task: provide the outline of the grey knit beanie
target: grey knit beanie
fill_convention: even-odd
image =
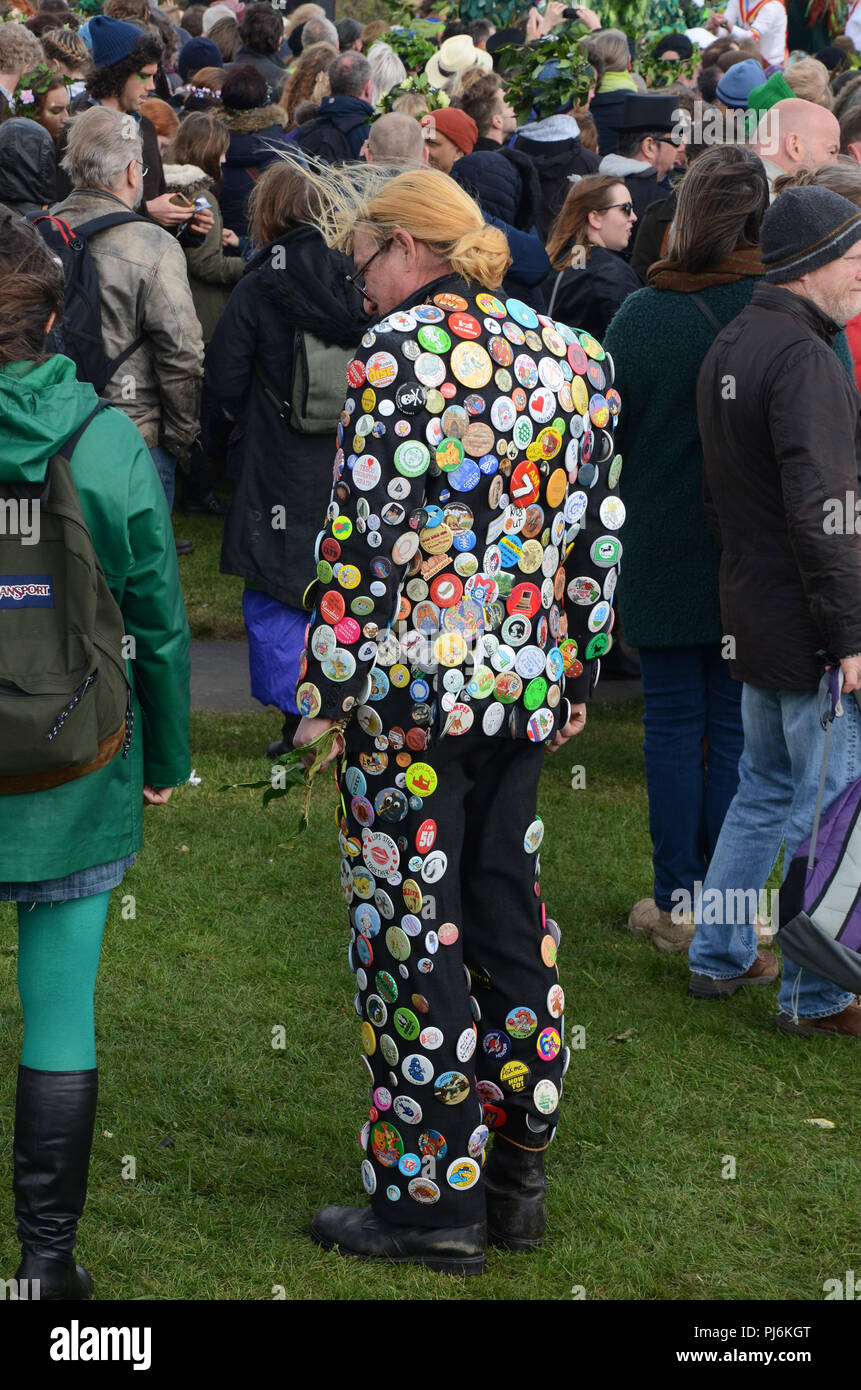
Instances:
[[[847,199],[822,186],[791,187],[778,196],[763,218],[760,236],[761,256],[766,269],[764,277],[769,283],[780,284],[796,279],[843,256],[861,237],[861,210]]]

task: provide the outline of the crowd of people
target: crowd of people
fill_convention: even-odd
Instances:
[[[18,902],[24,1037],[13,1156],[23,1278],[40,1278],[45,1298],[88,1298],[92,1282],[72,1254],[84,1199],[96,1095],[93,993],[109,896],[141,846],[141,804],[161,805],[188,776],[188,642],[179,558],[194,547],[172,533],[171,510],[223,517],[222,571],[241,577],[253,696],[283,715],[269,758],[324,741],[340,790],[341,873],[370,1101],[361,1174],[371,1207],[324,1209],[311,1228],[321,1246],[469,1275],[483,1271],[488,1240],[512,1250],[535,1248],[544,1235],[544,1153],[554,1135],[568,1054],[556,962],[560,931],[541,902],[537,786],[544,755],[579,734],[600,672],[641,674],[654,883],[627,923],[660,950],[690,954],[690,997],[710,1001],[780,980],[759,898],[783,846],[786,865],[810,832],[815,810],[861,777],[861,555],[853,518],[839,532],[822,524],[830,501],[856,495],[861,459],[861,65],[850,14],[825,48],[789,51],[783,0],[710,11],[679,4],[676,29],[650,35],[602,25],[600,10],[532,7],[510,25],[418,7],[414,29],[329,16],[315,3],[283,12],[264,0],[152,6],[145,0],[19,0],[0,26],[0,488],[43,487],[56,456],[66,460],[109,592],[132,639],[125,745],[57,771],[0,761],[0,825],[50,825],[23,854],[20,836],[0,837],[0,899]],[[787,1036],[861,1036],[855,994],[783,956],[776,1025]],[[826,746],[819,688],[837,670],[844,698]],[[0,652],[9,660],[3,622],[17,595],[0,588]],[[73,727],[92,673],[57,720]],[[22,548],[10,576],[33,574]],[[0,668],[0,695],[17,680]]]

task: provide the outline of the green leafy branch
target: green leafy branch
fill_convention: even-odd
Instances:
[[[288,843],[295,839],[307,829],[309,824],[311,801],[314,781],[331,753],[337,739],[343,740],[345,723],[337,722],[303,747],[291,750],[275,760],[269,777],[263,780],[224,785],[218,790],[263,789],[262,805],[264,809],[273,801],[286,796],[296,787],[304,787],[305,792],[301,816],[295,830],[288,837]],[[309,754],[314,754],[310,765],[306,766],[305,761]],[[278,776],[274,775],[275,768],[280,769]]]
[[[494,54],[496,67],[506,81],[506,100],[514,107],[519,125],[527,122],[534,105],[545,115],[584,102],[595,79],[595,69],[586,61],[579,40],[586,31],[580,25],[572,32],[556,33],[551,44],[523,45],[505,45]],[[546,70],[551,62],[555,65],[549,76]]]
[[[437,51],[437,46],[414,29],[399,28],[390,30],[385,36],[385,41],[401,59],[410,74],[422,70]]]

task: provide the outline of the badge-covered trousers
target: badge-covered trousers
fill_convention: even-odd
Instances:
[[[479,731],[442,739],[400,768],[392,749],[382,758],[369,736],[352,727],[340,779],[343,806],[341,871],[353,926],[349,961],[356,972],[363,1053],[370,1078],[370,1118],[363,1131],[362,1179],[377,1215],[392,1224],[463,1226],[484,1219],[483,1149],[493,1129],[530,1150],[546,1148],[556,1122],[563,1060],[563,994],[557,980],[555,923],[547,930],[538,881],[541,824],[535,811],[544,748],[527,741],[488,738]]]

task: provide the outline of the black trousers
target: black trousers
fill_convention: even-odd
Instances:
[[[376,1213],[390,1224],[464,1226],[484,1219],[483,1150],[493,1129],[524,1148],[545,1149],[555,1126],[564,1060],[563,997],[555,966],[558,931],[546,929],[538,879],[541,826],[536,814],[537,786],[545,750],[532,742],[485,736],[480,730],[441,738],[429,751],[398,750],[398,718],[389,701],[375,707],[390,738],[381,752],[372,729],[350,726],[340,782],[343,809],[341,881],[351,910],[351,967],[356,971],[363,1054],[370,1087],[370,1117],[363,1130],[362,1178]],[[402,726],[411,727],[406,707]]]

